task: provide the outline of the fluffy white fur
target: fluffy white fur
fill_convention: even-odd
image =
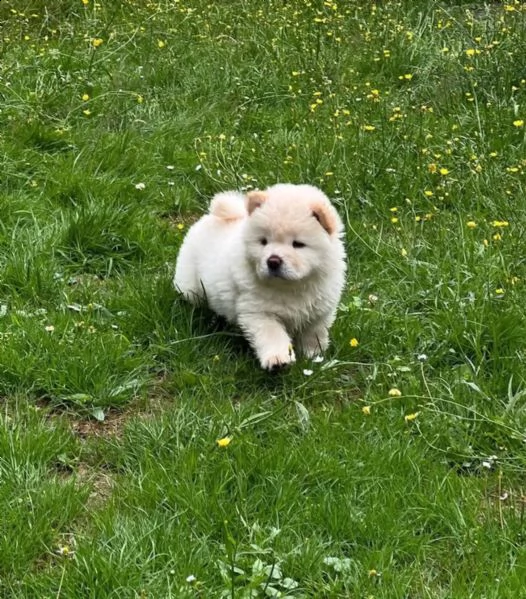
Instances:
[[[342,223],[335,209],[325,195],[317,188],[307,185],[278,184],[263,191],[250,192],[245,196],[236,192],[219,193],[212,200],[209,212],[190,228],[178,255],[174,283],[177,289],[192,303],[205,302],[217,313],[241,328],[254,349],[263,368],[272,369],[295,361],[293,345],[309,357],[326,350],[329,342],[329,329],[334,320],[345,278],[345,254],[342,239]]]

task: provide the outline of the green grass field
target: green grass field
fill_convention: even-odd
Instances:
[[[0,596],[7,598],[189,598],[516,599],[526,596],[526,258],[526,6],[523,2],[283,0],[1,0],[0,19]],[[275,376],[263,372],[239,332],[177,298],[171,282],[178,248],[189,224],[205,211],[211,195],[221,190],[263,188],[276,182],[315,183],[333,199],[346,224],[349,277],[324,362],[302,361]]]

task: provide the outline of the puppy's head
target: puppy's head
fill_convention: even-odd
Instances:
[[[307,185],[280,184],[263,191],[254,191],[247,194],[246,203],[249,216],[246,222],[245,237],[247,256],[258,277],[263,280],[301,281],[322,274],[330,269],[330,263],[340,257],[342,224],[338,214],[325,195],[317,188]]]

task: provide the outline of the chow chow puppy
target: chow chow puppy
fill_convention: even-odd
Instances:
[[[329,329],[334,320],[344,283],[346,264],[342,239],[343,227],[337,212],[328,199],[319,189],[309,185],[277,184],[263,191],[251,191],[245,195],[235,192],[219,193],[212,199],[209,212],[189,229],[178,255],[174,280],[175,287],[192,303],[205,303],[218,314],[239,326],[253,348],[263,368],[269,370],[295,362],[294,347],[309,358],[325,351],[329,343]]]

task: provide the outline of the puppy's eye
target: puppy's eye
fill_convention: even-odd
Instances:
[[[266,246],[268,242],[266,238],[262,238],[260,239],[260,243],[262,246]]]
[[[293,248],[299,249],[305,247],[305,243],[298,241],[294,240],[292,243]]]

